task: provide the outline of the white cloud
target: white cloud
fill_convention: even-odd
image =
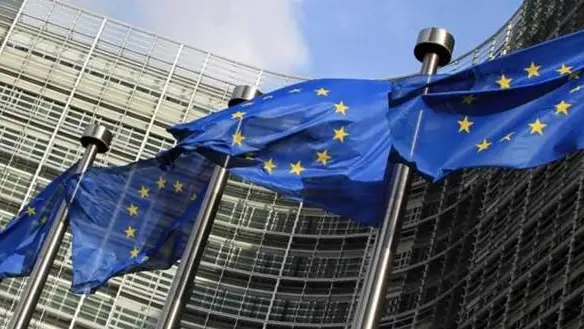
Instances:
[[[170,1],[150,0],[129,1],[111,0],[92,1],[82,0],[70,0],[71,3],[99,11],[116,19],[125,20],[130,16],[133,21],[129,23],[182,42],[246,64],[286,73],[308,64],[309,52],[298,23],[299,0],[174,0]],[[135,14],[128,14],[127,9]]]

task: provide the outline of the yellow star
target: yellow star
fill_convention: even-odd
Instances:
[[[477,149],[478,147],[478,152],[484,151],[490,147],[492,143],[487,141],[487,139],[484,139],[480,144],[476,144]]]
[[[463,132],[470,133],[470,127],[475,123],[470,121],[469,121],[467,116],[465,116],[462,121],[458,121],[459,127],[458,133],[459,132]]]
[[[252,153],[247,153],[246,155],[245,153],[244,159],[247,160],[254,160],[254,154]]]
[[[573,80],[578,79],[580,78],[579,73],[580,72],[572,72],[574,73],[570,73],[569,78],[569,80]]]
[[[290,90],[289,93],[300,93],[302,89],[298,88],[297,88]]]
[[[560,75],[571,74],[572,72],[572,67],[570,66],[566,66],[565,64],[561,64],[563,65],[557,70],[556,70]]]
[[[583,88],[581,87],[583,86],[579,85],[577,86],[571,90],[570,89],[570,93],[574,93],[579,91]]]
[[[512,135],[513,137],[514,132],[511,132],[509,133],[502,138],[501,137],[500,142],[509,141],[511,141]]]
[[[126,238],[130,239],[135,237],[135,229],[133,227],[129,226],[128,226],[124,232],[126,236]]]
[[[33,207],[27,207],[26,212],[29,215],[27,216],[32,216],[36,214],[36,209]]]
[[[512,79],[511,78],[507,78],[504,74],[502,75],[501,75],[500,79],[495,82],[500,85],[500,89],[506,89],[511,87],[511,83]]]
[[[536,119],[536,121],[532,123],[531,123],[528,125],[532,128],[531,129],[530,133],[533,134],[537,133],[541,135],[543,135],[543,129],[547,126],[544,122],[543,124],[539,119]]]
[[[233,135],[233,144],[238,145],[242,145],[242,143],[245,138],[241,133],[241,132],[237,131],[236,134]]]
[[[330,160],[332,157],[329,155],[327,150],[325,150],[321,152],[317,152],[317,159],[316,161],[325,165],[327,164],[328,160]]]
[[[144,199],[148,197],[149,195],[149,189],[143,185],[142,185],[139,191],[140,197]]]
[[[292,163],[290,164],[291,170],[290,168],[290,173],[294,173],[294,174],[298,175],[302,174],[300,173],[306,169],[302,167],[301,162],[301,161],[296,162],[298,163],[292,164]]]
[[[193,193],[193,197],[192,195],[191,200],[196,200],[197,196],[196,192],[194,195]]]
[[[243,119],[245,114],[245,112],[239,111],[236,112],[231,115],[232,119],[239,120]]]
[[[316,90],[315,89],[317,96],[328,96],[328,92],[329,94],[330,90],[324,88],[320,88]]]
[[[48,217],[45,215],[41,217],[39,221],[39,224],[45,224]]]
[[[263,162],[263,168],[268,174],[272,174],[272,171],[277,167],[273,161],[273,159],[271,158],[268,160]]]
[[[541,67],[540,65],[536,65],[533,61],[530,66],[524,69],[527,73],[528,74],[528,78],[531,78],[535,76],[540,76],[540,75],[539,71]]]
[[[138,210],[139,210],[138,206],[137,206],[132,203],[125,209],[127,209],[130,216],[137,216],[138,214]]]
[[[349,135],[344,129],[344,127],[342,127],[338,129],[334,129],[334,136],[333,140],[338,140],[342,142],[344,142],[344,138]]]
[[[166,184],[166,180],[161,176],[160,176],[156,183],[158,188],[159,189],[161,189],[165,188]]]
[[[184,184],[178,180],[173,184],[174,191],[175,193],[179,193],[183,191]]]
[[[465,95],[467,96],[463,96],[463,98],[462,103],[465,104],[470,105],[477,99],[475,95]]]
[[[130,255],[132,259],[134,259],[138,257],[139,253],[139,249],[136,247],[135,247],[130,251]]]
[[[335,108],[335,113],[341,113],[342,115],[346,115],[346,111],[350,108],[349,107],[345,105],[341,100],[339,103],[334,104]]]
[[[561,102],[555,105],[556,113],[557,114],[559,115],[561,113],[565,115],[568,115],[568,109],[573,105],[570,103],[566,102],[562,100]]]

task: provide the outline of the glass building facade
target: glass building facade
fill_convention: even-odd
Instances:
[[[111,151],[98,157],[95,165],[118,165],[149,157],[174,144],[166,129],[170,124],[192,120],[224,108],[235,85],[248,84],[267,91],[304,79],[251,67],[132,27],[56,1],[44,0],[5,0],[0,5],[0,226],[10,219],[55,176],[79,158],[84,151],[77,141],[87,123],[98,122],[109,127],[115,135]],[[580,328],[584,320],[584,273],[584,234],[581,230],[584,186],[581,157],[577,155],[563,162],[531,171],[466,171],[435,185],[416,177],[413,181],[382,324],[383,328]],[[376,237],[376,230],[288,200],[267,190],[232,178],[228,184],[181,324],[183,328],[257,328],[267,329],[350,328]],[[89,297],[68,293],[71,278],[70,239],[67,235],[40,301],[30,328],[154,328],[176,269],[133,274],[111,280],[108,285]],[[442,70],[452,72],[573,30],[584,24],[583,0],[527,0],[505,25],[486,42]],[[0,282],[0,328],[5,328],[26,279],[8,279]]]

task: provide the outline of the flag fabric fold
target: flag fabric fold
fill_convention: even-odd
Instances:
[[[77,293],[90,293],[106,283],[111,277],[138,271],[170,268],[180,257],[195,219],[214,165],[196,152],[178,153],[169,150],[156,158],[138,161],[126,166],[106,168],[95,167],[88,169],[80,183],[78,176],[70,180],[69,187],[70,192],[78,184],[76,196],[70,206],[69,215],[73,238],[72,251],[73,273],[72,290]]]
[[[0,279],[7,277],[17,277],[29,275],[35,263],[43,243],[44,242],[61,204],[66,201],[66,195],[65,190],[68,179],[73,175],[75,165],[68,170],[64,172],[56,178],[39,193],[21,212],[16,218],[8,222],[6,226],[0,230]]]
[[[390,110],[394,113],[390,127],[392,144],[403,160],[437,181],[452,172],[464,168],[485,167],[530,168],[557,160],[584,147],[584,132],[581,128],[584,117],[582,81],[581,73],[584,67],[584,33],[580,32],[535,46],[470,68],[452,76],[437,78],[426,85],[429,89],[429,94],[421,95],[423,85],[412,80],[425,78],[417,77],[403,83],[396,83],[394,90],[402,92],[390,94]]]
[[[336,79],[323,79],[305,82],[280,89],[193,122],[177,125],[168,129],[178,140],[177,148],[183,150],[197,150],[218,162],[225,155],[232,156],[231,172],[243,179],[271,189],[291,198],[376,227],[382,217],[385,191],[384,176],[391,147],[388,116],[388,93],[391,87],[391,81]]]

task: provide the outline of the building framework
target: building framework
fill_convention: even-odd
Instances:
[[[115,135],[111,151],[95,160],[97,165],[118,165],[149,157],[174,143],[165,130],[171,124],[192,120],[224,108],[235,85],[249,84],[265,91],[304,80],[247,66],[53,0],[7,0],[0,2],[0,225],[5,224],[49,181],[79,158],[83,151],[77,140],[86,124],[96,121],[109,127]],[[584,187],[581,156],[576,155],[563,162],[531,171],[482,170],[461,172],[436,185],[414,178],[383,321],[384,328],[580,328],[584,322],[582,210]],[[255,328],[272,329],[295,328],[350,328],[377,231],[294,202],[261,188],[231,177],[181,324],[185,328]],[[67,236],[34,317],[32,328],[153,328],[176,270],[136,273],[112,280],[92,296],[77,296],[68,292],[71,277],[70,240]],[[583,0],[526,0],[508,22],[486,42],[442,70],[453,72],[579,28],[584,24]],[[0,328],[5,328],[25,279],[10,279],[0,282]]]

